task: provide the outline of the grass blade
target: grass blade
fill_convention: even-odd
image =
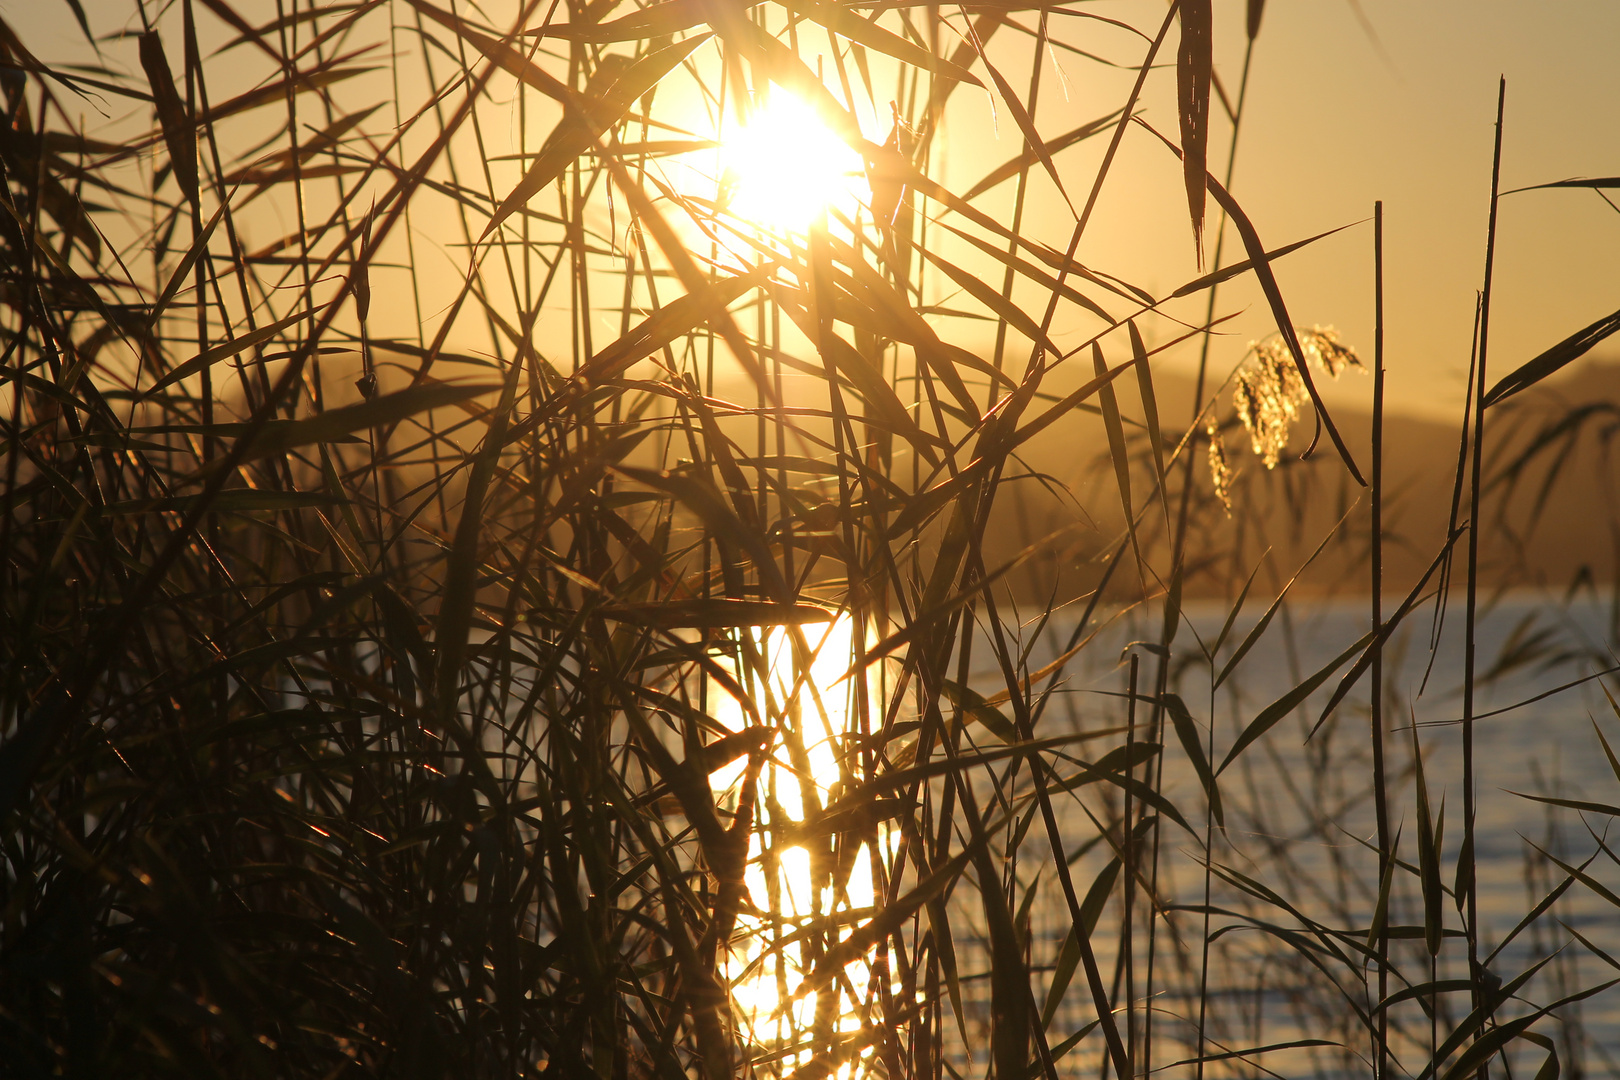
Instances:
[[[1218,784],[1204,751],[1201,734],[1184,701],[1175,693],[1166,693],[1163,698],[1166,709],[1170,715],[1179,740],[1193,766],[1205,791],[1212,817],[1220,827],[1225,828],[1224,814]]]
[[[843,37],[912,66],[927,70],[950,81],[964,83],[983,88],[983,83],[969,71],[948,59],[936,55],[856,14],[850,9],[814,0],[785,0],[785,6]]]
[[[173,368],[144,393],[148,397],[184,379],[200,373],[217,363],[271,340],[299,322],[311,319],[318,312],[331,304],[324,304],[308,310],[300,311],[210,349]]]
[[[1301,704],[1337,670],[1372,640],[1374,634],[1370,631],[1338,656],[1268,706],[1247,725],[1216,771],[1218,777],[1240,753]]]
[[[1268,609],[1225,664],[1215,681],[1214,688],[1219,688],[1263,634],[1287,597],[1292,586],[1328,545],[1338,528],[1337,524],[1334,529],[1329,530],[1317,547],[1282,588]],[[1348,512],[1340,520],[1340,526],[1348,517]],[[1255,570],[1251,573],[1251,582],[1258,569],[1258,563]]]
[[[565,115],[542,147],[539,155],[520,182],[495,209],[481,236],[488,237],[510,216],[556,180],[566,168],[607,131],[621,122],[629,108],[670,72],[687,59],[694,50],[708,40],[709,34],[699,34],[651,53],[627,66],[604,63],[584,94],[585,115]]]
[[[1569,336],[1502,378],[1483,397],[1483,406],[1490,407],[1536,384],[1587,353],[1593,347],[1620,330],[1620,309]]]
[[[139,36],[139,59],[146,76],[158,114],[165,144],[169,152],[172,172],[177,183],[188,200],[195,202],[199,195],[195,129],[176,88],[160,35],[157,30],[148,30]]]
[[[265,424],[249,444],[249,458],[262,458],[314,443],[337,442],[357,431],[388,425],[430,410],[457,405],[500,390],[499,384],[469,384],[412,387],[298,420]]]
[[[1103,356],[1100,345],[1094,343],[1092,347],[1093,368],[1100,385],[1098,395],[1126,529],[1144,586],[1146,577],[1136,531],[1128,455],[1120,412],[1111,379],[1104,381],[1110,370]],[[1145,369],[1143,358],[1139,355],[1134,362],[1139,372]]]
[[[1147,362],[1148,353],[1136,323],[1133,319],[1128,325],[1128,330],[1136,372],[1139,393],[1144,413],[1144,424],[1152,453],[1161,502],[1165,512],[1166,527],[1169,528],[1169,512],[1168,495],[1165,488],[1166,475],[1163,438],[1160,427],[1157,400],[1150,366]]]
[[[1213,67],[1213,6],[1210,0],[1181,0],[1179,7],[1181,35],[1177,61],[1178,117],[1182,142],[1184,183],[1198,261],[1202,265],[1210,85]]]

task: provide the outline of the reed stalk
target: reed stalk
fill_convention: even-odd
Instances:
[[[1504,92],[1500,96],[1486,267],[1451,510],[1403,504],[1392,476],[1400,402],[1385,402],[1383,203],[1375,204],[1370,506],[1352,502],[1357,467],[1313,379],[1359,363],[1350,344],[1290,313],[1273,265],[1332,235],[1264,242],[1232,187],[1263,5],[1251,2],[1236,100],[1218,78],[1213,4],[1180,0],[1138,27],[1064,8],[642,3],[266,5],[134,5],[133,40],[69,3],[88,40],[59,58],[29,51],[30,26],[0,21],[0,575],[0,1053],[10,1075],[791,1078],[1395,1076],[1456,1080],[1489,1064],[1586,1069],[1611,1021],[1608,844],[1578,849],[1577,816],[1620,814],[1606,794],[1534,787],[1550,843],[1525,852],[1529,898],[1508,929],[1481,896],[1475,817],[1496,798],[1475,773],[1499,689],[1531,677],[1525,711],[1611,674],[1579,629],[1524,625],[1492,656],[1484,525],[1521,514],[1514,487],[1594,411],[1515,434],[1531,387],[1613,332],[1599,322],[1486,388]],[[1450,689],[1413,688],[1410,763],[1383,746],[1405,672],[1436,661],[1465,484],[1468,513],[1458,931],[1444,919],[1445,780],[1416,727],[1453,718]],[[1124,186],[1127,138],[1182,189],[1155,213],[1188,225],[1199,276],[1154,295],[1085,246],[1105,185]],[[809,158],[758,197],[750,137],[779,157],[810,143],[851,164],[789,207]],[[1223,335],[1237,277],[1255,281],[1275,328],[1245,350]],[[1314,600],[1371,579],[1371,628],[1310,629]],[[1444,531],[1398,607],[1393,536]],[[1185,429],[1160,423],[1177,356],[1198,362]],[[1048,80],[1075,70],[1115,96],[1079,117]],[[1008,138],[960,150],[986,94]],[[1178,117],[1162,133],[1140,107],[1174,78]],[[1336,452],[1286,446],[1309,407]],[[1434,641],[1399,645],[1432,599]]]

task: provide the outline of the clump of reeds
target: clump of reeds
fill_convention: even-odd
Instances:
[[[191,0],[108,16],[69,5],[87,40],[81,63],[33,53],[27,24],[2,24],[0,501],[0,1058],[12,1075],[867,1077],[1245,1075],[1276,1067],[1460,1076],[1505,1053],[1578,1061],[1579,1038],[1549,1050],[1546,1019],[1593,990],[1493,968],[1471,906],[1473,849],[1449,847],[1416,741],[1408,765],[1370,769],[1334,709],[1429,594],[1423,586],[1335,660],[1262,705],[1237,696],[1231,732],[1216,707],[1290,616],[1289,578],[1234,574],[1219,635],[1200,637],[1185,615],[1184,585],[1212,563],[1203,508],[1224,503],[1239,522],[1310,399],[1351,484],[1362,476],[1308,374],[1356,361],[1330,330],[1295,331],[1259,235],[1210,166],[1243,109],[1212,90],[1212,4],[1186,0],[1137,29],[1064,8],[576,3],[485,9],[417,0],[265,10]],[[1164,299],[1074,258],[1123,139],[1138,138],[1142,89],[1173,54],[1179,113],[1164,165],[1183,176],[1192,233],[1211,270]],[[1194,334],[1209,359],[1217,286],[1240,271],[1257,277],[1279,329],[1237,374],[1238,414],[1267,470],[1232,476],[1217,425],[1159,415],[1154,364],[1188,335],[1168,301],[1205,293],[1210,311]],[[853,192],[787,224],[736,216],[716,141],[766,98],[795,94],[861,161]],[[1101,418],[1117,532],[1022,537],[998,560],[1013,491],[1054,480],[1024,458],[1038,435]],[[991,94],[1022,140],[963,195],[939,182],[942,138],[965,94]],[[1040,56],[1135,70],[1118,102],[1054,134]],[[1584,869],[1548,856],[1525,926],[1603,958],[1602,946],[1551,926],[1562,894],[1613,895]],[[1478,411],[1573,359],[1611,329],[1585,331],[1485,394],[1483,345],[1473,408],[1472,493],[1480,507]],[[1138,619],[1116,694],[1070,694],[1106,623]],[[1304,758],[1284,761],[1272,733],[1345,670]],[[1007,585],[1057,549],[1079,600]],[[1381,827],[1345,841],[1334,814],[1372,802]],[[1048,184],[1071,214],[1055,226],[1032,211],[1035,186]],[[1384,799],[1403,799],[1405,833],[1385,828]],[[1454,528],[1430,572],[1450,580]],[[1203,437],[1215,500],[1193,469]]]

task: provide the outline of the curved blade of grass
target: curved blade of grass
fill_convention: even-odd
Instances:
[[[1217,780],[1205,755],[1201,734],[1184,701],[1175,693],[1165,693],[1163,701],[1170,715],[1179,740],[1204,788],[1212,816],[1218,825],[1224,828],[1224,814]]]
[[[962,239],[998,262],[1012,269],[1049,290],[1058,290],[1063,297],[1111,324],[1116,323],[1114,317],[1098,304],[1066,282],[1062,282],[1033,263],[1017,256],[959,229],[941,220],[936,224]],[[996,379],[1010,383],[1010,378],[989,365],[985,365]]]
[[[1011,448],[1018,447],[1051,424],[1067,415],[1104,387],[1109,385],[1137,361],[1133,360],[1121,364],[1092,379],[1016,431],[1011,440]]]
[[[126,431],[143,434],[179,434],[197,437],[236,438],[253,429],[254,425],[248,422],[221,422],[210,424],[172,424],[129,427]],[[299,422],[292,420],[270,420],[259,426],[259,430],[276,430]],[[324,441],[339,443],[358,443],[364,440],[349,436],[339,436]],[[174,449],[166,444],[156,444],[166,449]]]
[[[310,507],[337,505],[346,500],[326,492],[308,492],[268,489],[233,488],[224,490],[206,500],[200,495],[174,496],[149,500],[133,500],[110,503],[101,508],[105,514],[131,514],[168,511],[185,512],[199,507],[214,512],[228,512],[277,511]]]
[[[1528,191],[1552,189],[1590,189],[1594,190],[1613,189],[1620,189],[1620,177],[1601,177],[1597,178],[1573,178],[1509,190],[1502,193],[1504,195]]]
[[[537,36],[593,44],[606,44],[625,41],[638,41],[668,36],[707,23],[712,16],[713,4],[708,0],[663,0],[645,8],[605,23],[565,22],[525,32],[525,36]],[[745,2],[736,6],[745,11],[758,3]]]
[[[1014,746],[1019,740],[1015,724],[970,687],[964,687],[951,680],[945,680],[940,683],[942,695],[955,706],[961,710],[966,718],[980,723],[1005,744]]]
[[[1035,154],[1062,196],[1072,216],[1079,217],[1063,185],[1045,141],[1041,139],[1033,120],[1011,86],[981,49],[979,58],[991,76],[1001,97],[1024,137],[1027,150]]]
[[[614,469],[647,486],[676,498],[699,516],[718,540],[746,552],[754,563],[766,591],[777,605],[792,606],[792,593],[782,576],[780,568],[759,532],[746,526],[715,489],[691,476],[649,470],[619,463]]]
[[[1500,379],[1483,398],[1483,406],[1488,407],[1500,402],[1536,384],[1587,353],[1593,347],[1620,330],[1620,309],[1578,331]]]
[[[1460,1080],[1477,1072],[1483,1065],[1515,1039],[1525,1039],[1545,1048],[1546,1044],[1527,1029],[1542,1018],[1566,1006],[1599,994],[1620,983],[1620,978],[1567,995],[1520,1018],[1492,1027],[1467,1048],[1444,1074],[1441,1080]],[[1431,1069],[1427,1067],[1417,1080],[1425,1080]],[[1536,1075],[1539,1080],[1547,1073],[1547,1065]],[[1457,1047],[1448,1040],[1448,1045],[1453,1052]]]
[[[566,106],[580,107],[576,97],[569,87],[530,62],[522,53],[502,42],[478,31],[453,14],[442,10],[424,0],[406,0],[417,11],[462,37],[499,67],[522,80],[526,84]]]
[[[1376,956],[1380,941],[1387,940],[1389,930],[1388,917],[1390,896],[1397,859],[1389,858],[1386,863],[1380,882],[1379,889],[1372,919],[1363,946],[1365,951]],[[1389,846],[1389,850],[1398,850],[1400,832],[1397,831],[1394,842]]]
[[[1038,148],[1026,148],[1022,153],[999,166],[962,194],[961,199],[971,200],[1042,160],[1043,153],[1049,158],[1053,155],[1092,136],[1110,129],[1119,120],[1120,110],[1116,110],[1107,116],[1099,118],[1045,142]]]
[[[165,142],[170,155],[171,171],[186,197],[194,202],[199,195],[195,128],[177,91],[159,32],[153,29],[139,35],[139,60],[148,80]]]
[[[622,164],[610,155],[603,160],[617,188],[625,197],[640,224],[653,234],[658,246],[688,293],[701,292],[707,285],[707,278],[696,266],[680,237],[665,218],[641,184],[633,179]],[[729,316],[722,313],[714,317],[719,323],[719,333],[765,398],[773,404],[777,404],[775,388],[766,375],[754,350]],[[643,174],[656,190],[669,194],[651,174]]]
[[[1452,547],[1464,531],[1460,529],[1454,532],[1397,610],[1381,627],[1376,628],[1374,640],[1367,651],[1341,680],[1311,731],[1312,736],[1324,724],[1332,711],[1354,686],[1372,662],[1377,653],[1401,622],[1416,606],[1429,580],[1444,563]]]
[[[1182,143],[1184,184],[1199,265],[1203,262],[1202,236],[1204,227],[1210,83],[1213,67],[1213,6],[1211,0],[1180,0],[1179,9],[1181,32],[1177,61],[1178,115]]]
[[[1562,881],[1549,892],[1515,924],[1514,928],[1499,940],[1489,955],[1480,961],[1482,966],[1488,968],[1501,952],[1515,941],[1521,933],[1537,921],[1577,880],[1572,876],[1566,874]],[[1580,867],[1583,870],[1597,859],[1598,852],[1594,852]]]
[[[596,613],[607,619],[664,629],[714,629],[763,626],[799,625],[830,622],[836,613],[815,604],[799,603],[784,605],[768,602],[726,598],[667,600],[631,605],[606,605],[596,609]]]
[[[1432,995],[1467,992],[1471,989],[1471,981],[1464,979],[1446,979],[1416,984],[1392,993],[1379,1004],[1378,1009],[1381,1010],[1408,1000],[1421,1000]]]
[[[1340,1046],[1344,1044],[1328,1040],[1307,1038],[1298,1040],[1212,1054],[1180,1060],[1159,1068],[1171,1068],[1226,1060],[1241,1059],[1274,1051],[1322,1046]]]
[[[1244,729],[1216,772],[1218,777],[1240,753],[1301,704],[1337,670],[1373,639],[1373,633],[1369,631],[1333,660],[1268,706]]]
[[[201,115],[197,121],[200,126],[205,126],[234,115],[267,105],[284,103],[288,94],[314,93],[340,82],[377,71],[370,67],[337,67],[334,60],[323,66],[318,66],[283,78],[239,95],[212,107]]]
[[[1163,440],[1160,427],[1157,400],[1147,350],[1136,323],[1133,319],[1127,325],[1135,367],[1139,394],[1143,408],[1144,424],[1152,452],[1161,505],[1164,510],[1167,530],[1170,522],[1167,494],[1165,488],[1165,468]]]
[[[480,238],[487,238],[514,212],[547,187],[606,131],[618,124],[632,105],[709,38],[709,34],[699,34],[651,53],[636,61],[605,88],[587,87],[584,98],[585,116],[565,115],[543,145],[540,153],[518,185],[496,207]]]
[[[215,229],[222,219],[231,199],[228,194],[199,233],[196,239],[186,251],[167,284],[152,307],[148,319],[149,325],[155,327],[159,318],[189,277],[192,269],[201,253],[206,250]]]
[[[1128,765],[1141,763],[1157,755],[1160,749],[1158,743],[1133,743],[1131,748],[1120,747],[1101,758],[1097,765],[1089,767],[1070,777],[1053,782],[1048,789],[1052,792],[1070,791],[1099,782],[1108,782],[1131,794],[1136,799],[1152,807],[1190,833],[1196,833],[1176,807],[1150,785],[1129,774]]]
[[[1325,956],[1348,968],[1354,966],[1350,957],[1340,946],[1342,937],[1308,916],[1279,893],[1254,878],[1230,867],[1211,863],[1212,871],[1236,887],[1288,914],[1299,922],[1309,936],[1255,919],[1251,921],[1253,925],[1266,929],[1286,941],[1314,964],[1322,966]],[[1343,943],[1359,947],[1360,942],[1352,939]]]
[[[1598,946],[1576,928],[1563,920],[1559,920],[1559,924],[1566,930],[1590,952],[1612,968],[1620,971],[1620,961]]]
[[[857,391],[884,426],[902,436],[921,457],[937,468],[939,458],[934,447],[942,441],[923,431],[882,373],[857,349],[831,330],[825,330],[813,337],[826,365],[846,375]],[[806,310],[796,305],[784,303],[781,307],[808,336],[815,329]]]
[[[960,405],[971,416],[978,416],[977,405],[954,366],[955,362],[964,362],[978,370],[986,366],[962,350],[946,345],[906,297],[849,246],[834,238],[829,238],[829,249],[840,257],[855,275],[849,285],[861,294],[883,325],[880,334],[910,344]],[[845,314],[840,307],[838,316]]]
[[[967,1029],[957,961],[947,907],[939,898],[935,897],[925,905],[947,991],[960,1035],[965,1043],[967,1037]]]
[[[313,443],[336,442],[356,431],[392,424],[425,411],[456,405],[501,389],[500,384],[414,386],[298,420],[265,424],[250,440],[247,459],[261,458]]]
[[[1414,725],[1412,735],[1418,818],[1419,874],[1424,912],[1423,927],[1427,949],[1432,958],[1438,955],[1443,928],[1442,888],[1439,865],[1439,831],[1442,826],[1435,821],[1431,809],[1421,748]],[[1443,806],[1441,816],[1443,822]]]
[[[1253,269],[1255,264],[1253,259],[1246,259],[1191,280],[1170,294],[1170,298],[1182,298],[1223,283]],[[1266,252],[1266,260],[1273,261],[1352,226],[1358,223],[1350,223]]]
[[[1595,878],[1585,872],[1583,868],[1570,865],[1532,841],[1525,841],[1540,854],[1556,865],[1569,876],[1577,880],[1591,890],[1613,908],[1620,909],[1620,896]]]
[[[854,42],[882,53],[911,66],[926,69],[945,79],[983,87],[983,83],[969,71],[948,59],[939,56],[857,15],[851,9],[815,0],[781,0],[783,6]]]
[[[200,372],[225,359],[270,340],[297,323],[311,318],[334,302],[330,302],[300,311],[210,349],[173,368],[143,394],[148,398],[163,389]]]
[[[1214,682],[1214,689],[1218,689],[1264,633],[1272,619],[1287,597],[1292,586],[1322,552],[1339,529],[1348,518],[1351,511],[1347,510],[1334,527],[1326,532],[1324,538],[1284,586],[1267,610],[1224,666]],[[1258,563],[1255,570],[1251,573],[1250,582],[1258,571]],[[1227,635],[1223,629],[1222,639]]]
[[[1418,1075],[1417,1080],[1426,1080],[1467,1041],[1485,1029],[1491,1014],[1499,1004],[1510,999],[1523,985],[1557,955],[1553,954],[1543,958],[1492,994],[1462,1019],[1436,1051],[1432,1059]],[[1540,1013],[1534,1013],[1524,1019],[1534,1019]],[[1453,1073],[1448,1071],[1448,1079]],[[1474,1061],[1476,1067],[1480,1062]]]
[[[1365,488],[1367,484],[1330,415],[1310,374],[1305,355],[1275,276],[1271,269],[1268,255],[1251,221],[1241,207],[1213,175],[1206,172],[1203,177],[1209,191],[1229,217],[1243,242],[1258,280],[1270,306],[1281,337],[1288,346],[1298,372],[1319,418],[1347,469],[1358,484]],[[1137,123],[1155,135],[1173,152],[1180,156],[1182,151],[1143,120],[1135,118]]]
[[[763,283],[768,275],[768,267],[760,266],[751,271],[722,279],[696,293],[688,293],[666,304],[623,336],[603,348],[579,369],[578,376],[588,383],[598,384],[617,378],[634,363],[662,349],[680,337],[709,322],[750,289]]]
[[[1126,528],[1140,576],[1145,584],[1146,576],[1136,530],[1131,486],[1129,457],[1116,395],[1110,378],[1098,387],[1098,396]],[[1092,347],[1093,368],[1098,380],[1104,380],[1110,370],[1104,358],[1100,344],[1093,342]],[[1131,362],[1140,370],[1144,369],[1143,357],[1138,356]]]
[[[1229,635],[1237,617],[1240,613],[1260,568],[1271,549],[1267,548],[1256,562],[1255,566],[1238,595],[1218,635],[1210,649],[1210,656],[1217,655]]]
[[[1620,760],[1612,749],[1608,741],[1594,719],[1592,721],[1595,732],[1604,750],[1616,780],[1620,782]],[[1620,717],[1620,704],[1601,681],[1599,685],[1616,715]]]
[[[1121,865],[1119,858],[1115,857],[1104,866],[1088,889],[1081,906],[1083,926],[1077,928],[1072,923],[1060,949],[1041,1014],[1041,1025],[1049,1029],[1081,960],[1077,931],[1091,936],[1116,882]]]

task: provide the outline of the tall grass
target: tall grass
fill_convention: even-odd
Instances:
[[[1232,98],[1214,74],[1209,0],[1184,0],[1130,28],[1081,7],[664,3],[441,4],[437,0],[234,7],[226,0],[72,11],[86,38],[83,64],[35,56],[25,26],[2,26],[4,514],[0,517],[0,1057],[10,1075],[1068,1077],[1406,1074],[1422,1079],[1536,1067],[1545,1080],[1601,1054],[1580,1028],[1579,1003],[1611,987],[1609,939],[1558,919],[1575,898],[1620,907],[1605,881],[1609,803],[1536,793],[1548,842],[1526,853],[1531,896],[1517,928],[1503,938],[1482,930],[1476,877],[1475,688],[1539,659],[1552,648],[1528,629],[1477,671],[1475,633],[1492,532],[1472,527],[1569,429],[1570,419],[1492,460],[1484,419],[1620,327],[1611,315],[1487,387],[1488,309],[1482,311],[1446,539],[1426,575],[1391,603],[1382,580],[1384,370],[1380,315],[1369,474],[1314,381],[1354,356],[1331,333],[1295,327],[1270,263],[1299,246],[1267,247],[1229,188],[1262,4],[1249,3],[1242,83]],[[1187,222],[1206,272],[1161,298],[1077,256],[1126,139],[1159,148],[1186,201],[1157,210]],[[794,94],[855,154],[847,190],[805,214],[771,221],[728,151],[737,126],[770,121],[772,95]],[[1437,770],[1388,667],[1422,664],[1455,570],[1466,581],[1462,820],[1447,833]],[[1323,657],[1297,653],[1291,586],[1307,554],[1371,596],[1370,628]],[[1105,497],[1081,509],[1100,525],[1019,531],[1035,488],[1082,503],[1035,450],[1068,431],[1096,429]],[[965,96],[991,102],[1023,139],[972,186],[944,182]],[[1219,286],[1252,275],[1277,322],[1242,358],[1221,352]],[[1117,100],[1051,135],[1053,66],[1122,71]],[[1162,409],[1154,369],[1171,349],[1198,350],[1192,407]],[[1283,495],[1300,507],[1343,504],[1301,548],[1256,508]],[[1150,79],[1175,77],[1174,131],[1152,127],[1140,108]],[[1262,702],[1245,684],[1260,659],[1285,655],[1292,677]],[[1592,822],[1590,859],[1560,848],[1559,813]],[[1224,596],[1213,632],[1193,615],[1193,592]],[[1293,423],[1314,424],[1315,454],[1284,445]],[[1118,669],[1080,695],[1081,671]]]

